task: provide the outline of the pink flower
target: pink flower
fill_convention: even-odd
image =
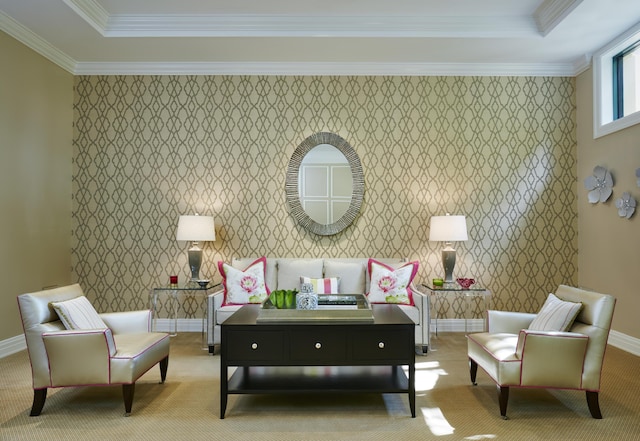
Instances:
[[[396,278],[393,276],[389,275],[381,277],[378,281],[378,286],[383,293],[387,293],[393,290],[396,286]]]
[[[251,275],[245,275],[240,281],[240,287],[248,293],[252,293],[257,287],[257,278]]]

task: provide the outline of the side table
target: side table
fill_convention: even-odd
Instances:
[[[485,314],[490,307],[491,299],[491,292],[487,289],[478,285],[467,288],[461,287],[457,282],[446,283],[442,286],[435,286],[432,284],[423,284],[421,285],[429,291],[430,295],[434,300],[434,306],[436,337],[438,332],[438,318],[439,314],[438,303],[443,301],[443,297],[454,296],[452,297],[464,296],[465,306],[465,334],[468,334],[468,323],[472,302],[472,298],[482,297]],[[486,330],[486,321],[483,325],[483,330]]]
[[[202,344],[203,348],[206,348],[206,321],[207,297],[210,290],[219,286],[219,284],[213,285],[201,286],[195,282],[189,282],[175,286],[164,286],[152,288],[150,294],[150,304],[153,316],[152,323],[152,330],[156,330],[157,326],[158,312],[158,301],[161,296],[166,296],[170,304],[169,310],[170,318],[170,324],[169,333],[172,337],[177,335],[178,328],[177,324],[178,320],[179,298],[182,295],[193,295],[201,297],[203,314],[201,330]]]

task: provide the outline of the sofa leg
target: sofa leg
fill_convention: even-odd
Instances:
[[[38,389],[34,390],[34,395],[32,407],[30,414],[30,416],[39,416],[42,410],[45,403],[48,389],[44,388],[45,389]]]
[[[477,364],[473,359],[469,358],[470,373],[470,377],[471,381],[474,386],[477,385],[476,379],[478,366]]]
[[[498,386],[499,394],[499,400],[500,412],[501,416],[504,420],[508,419],[506,413],[509,395],[509,387],[505,386]]]
[[[422,354],[427,354],[428,352],[428,345],[423,345],[421,346]]]
[[[125,407],[125,416],[129,416],[131,413],[132,405],[135,389],[135,383],[130,384],[123,384],[123,395]]]
[[[160,364],[161,378],[161,384],[165,383],[167,373],[169,360],[169,356],[166,357],[160,361],[159,366]]]
[[[598,392],[586,391],[586,396],[589,410],[591,414],[594,419],[602,419],[602,415],[600,410],[599,403]]]

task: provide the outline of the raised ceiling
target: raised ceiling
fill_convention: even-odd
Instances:
[[[180,74],[447,75],[537,75],[574,76],[589,66],[591,54],[640,21],[640,0],[264,0],[0,0],[0,29],[16,38],[74,74]]]

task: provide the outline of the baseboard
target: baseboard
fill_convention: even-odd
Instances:
[[[635,338],[619,332],[611,330],[609,335],[608,342],[611,345],[618,348],[637,356],[640,356],[640,339]]]
[[[640,356],[640,339],[612,330],[609,336],[608,343],[613,346],[637,356]],[[26,349],[26,342],[23,334],[0,341],[0,358],[8,356]],[[465,319],[438,319],[438,332],[465,332]],[[178,332],[202,332],[203,324],[201,319],[178,319],[177,324]],[[481,319],[469,319],[467,325],[467,332],[481,332],[483,329],[484,321]],[[156,330],[163,332],[170,332],[173,327],[173,321],[169,319],[158,319],[156,323]],[[434,336],[436,332],[435,321],[431,320],[431,332]]]
[[[0,341],[0,358],[8,356],[26,349],[26,341],[23,333],[22,334],[5,340]]]

